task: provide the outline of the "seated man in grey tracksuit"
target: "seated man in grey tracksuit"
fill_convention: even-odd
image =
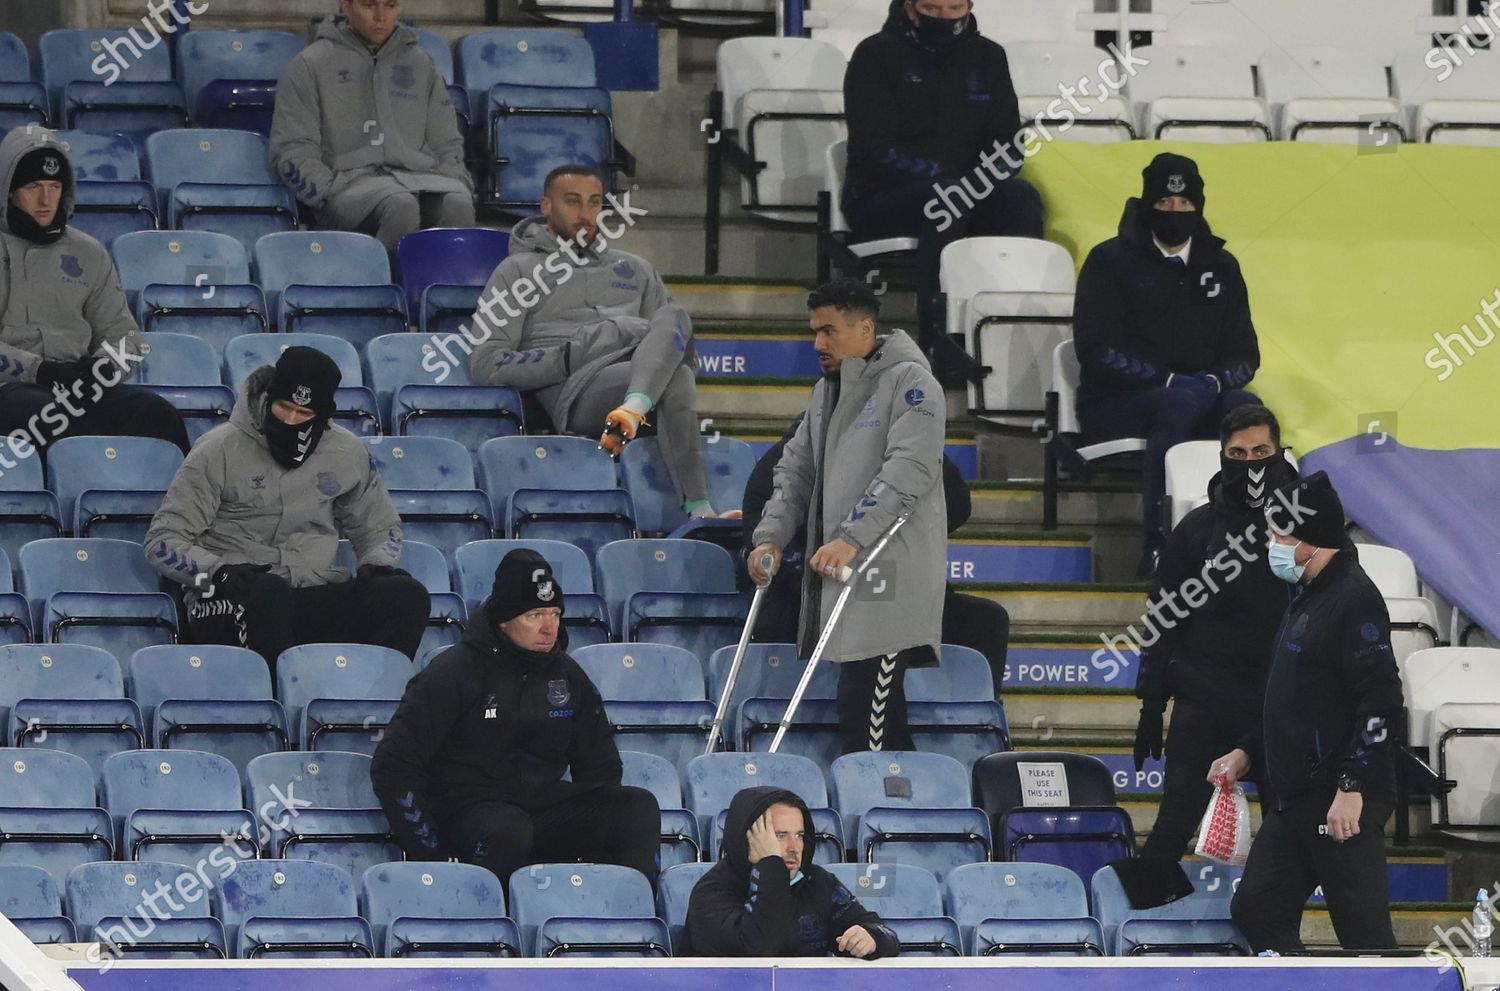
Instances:
[[[366,448],[351,432],[330,422],[340,374],[332,359],[315,349],[297,346],[284,351],[275,366],[261,366],[247,377],[229,423],[216,427],[197,442],[176,475],[145,537],[145,556],[161,574],[184,585],[192,641],[246,646],[260,653],[273,668],[282,650],[295,645],[318,642],[359,642],[391,647],[414,656],[430,610],[428,590],[398,566],[403,539],[399,516]],[[357,562],[356,574],[334,565],[341,530],[352,542]]]
[[[599,224],[605,201],[603,176],[591,166],[561,166],[546,177],[540,215],[519,222],[511,234],[510,253],[491,276],[466,336],[475,347],[468,360],[473,382],[533,391],[559,432],[600,437],[600,446],[617,455],[654,412],[667,472],[690,516],[715,516],[707,496],[696,406],[696,360],[690,316],[669,295],[651,263],[610,245]]]
[[[415,31],[396,22],[401,8],[396,0],[340,0],[340,15],[323,21],[315,41],[293,59],[279,82],[269,146],[269,168],[317,213],[319,227],[375,234],[392,253],[401,237],[425,227],[467,227],[475,224],[472,180],[464,163],[464,143],[445,81],[432,58],[421,49]]]

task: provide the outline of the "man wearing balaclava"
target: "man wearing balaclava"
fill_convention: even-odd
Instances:
[[[0,144],[0,186],[7,194],[4,217],[0,219],[0,434],[9,435],[10,455],[21,458],[63,436],[97,434],[146,436],[169,441],[186,453],[190,443],[181,417],[168,401],[145,388],[121,384],[133,375],[140,356],[141,338],[109,253],[95,238],[68,226],[74,207],[75,184],[72,165],[55,133],[34,124],[12,130]]]
[[[1238,264],[1204,219],[1204,182],[1191,158],[1162,152],[1143,171],[1143,194],[1127,201],[1117,236],[1092,248],[1079,273],[1074,307],[1074,344],[1081,371],[1076,408],[1086,444],[1130,436],[1146,439],[1143,497],[1144,550],[1138,572],[1143,579],[1152,577],[1166,536],[1164,455],[1174,444],[1197,438],[1212,438],[1226,413],[1237,406],[1261,402],[1245,390],[1260,364],[1257,337],[1251,319],[1247,289]]]
[[[1381,593],[1359,564],[1357,548],[1347,538],[1341,500],[1324,471],[1285,484],[1265,506],[1270,536],[1266,550],[1270,572],[1294,593],[1276,633],[1262,718],[1233,749],[1211,762],[1206,778],[1233,782],[1253,773],[1260,782],[1264,815],[1231,905],[1232,917],[1255,952],[1304,950],[1299,931],[1303,907],[1320,885],[1338,941],[1344,950],[1396,949],[1390,913],[1384,829],[1396,802],[1396,735],[1404,702],[1402,682],[1391,646],[1388,611]]]
[[[582,861],[618,864],[638,870],[654,885],[659,868],[660,812],[652,792],[622,784],[622,763],[599,692],[567,650],[566,630],[561,623],[564,591],[545,558],[531,549],[508,552],[496,569],[491,593],[466,625],[461,642],[440,654],[412,680],[375,753],[371,769],[372,784],[396,838],[411,860],[430,861],[454,858],[490,869],[504,886],[517,869],[532,863]]]
[[[962,350],[940,335],[939,270],[942,247],[963,237],[989,235],[1042,238],[1042,203],[1035,189],[1019,177],[1025,149],[1015,141],[1022,125],[1005,50],[981,34],[970,0],[893,0],[881,31],[859,43],[852,56],[843,81],[848,138],[843,205],[855,241],[916,237],[918,241],[917,287],[921,345],[940,377],[973,376],[979,366]]]
[[[398,513],[366,447],[350,432],[331,422],[341,372],[331,358],[314,348],[295,346],[285,349],[274,366],[261,366],[247,376],[229,422],[202,436],[181,466],[149,528],[144,547],[146,558],[162,575],[184,586],[189,632],[194,642],[246,646],[263,655],[273,672],[280,652],[294,645],[318,642],[356,642],[389,646],[412,658],[418,648],[431,606],[427,590],[399,566],[403,534]],[[335,564],[340,533],[351,540],[357,561],[354,574]]]
[[[1228,413],[1220,427],[1221,469],[1207,484],[1208,503],[1192,509],[1172,531],[1164,548],[1149,602],[1155,606],[1142,620],[1136,693],[1142,703],[1134,750],[1136,771],[1141,772],[1147,757],[1162,758],[1163,718],[1169,700],[1173,702],[1160,809],[1140,856],[1179,860],[1187,850],[1214,790],[1203,777],[1211,763],[1259,724],[1276,630],[1290,598],[1290,587],[1272,574],[1266,562],[1265,500],[1297,474],[1282,449],[1279,423],[1269,408],[1243,405]]]

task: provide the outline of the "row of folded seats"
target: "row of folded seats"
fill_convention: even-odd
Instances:
[[[510,877],[507,892],[486,869],[458,863],[382,863],[354,875],[333,864],[294,860],[257,860],[204,869],[169,863],[95,863],[75,867],[61,886],[39,867],[0,866],[0,910],[38,943],[99,939],[111,955],[162,959],[429,957],[660,957],[691,952],[684,937],[690,889],[710,864],[681,865],[665,871],[655,897],[646,878],[632,868],[590,864],[545,864],[521,869]],[[918,866],[893,864],[831,864],[837,878],[898,933],[905,957],[1016,954],[1062,956],[1245,955],[1249,948],[1228,917],[1230,885],[1218,878],[1196,881],[1194,894],[1160,909],[1133,910],[1112,867],[1103,867],[1086,883],[1071,872],[1044,864],[970,864],[940,880]],[[177,892],[175,911],[150,912],[146,897],[156,891]]]
[[[195,30],[179,36],[174,50],[166,44],[143,45],[140,29],[64,29],[47,32],[40,41],[39,82],[23,43],[13,34],[0,31],[0,130],[36,124],[145,141],[149,162],[157,161],[151,143],[163,130],[242,129],[263,136],[270,134],[277,83],[304,44],[298,35],[274,30]],[[629,167],[629,154],[615,142],[610,93],[598,85],[594,51],[586,40],[570,32],[545,28],[503,28],[470,33],[454,48],[434,33],[417,28],[420,46],[433,59],[447,87],[472,168],[481,180],[482,199],[502,208],[534,204],[540,197],[542,179],[553,166],[584,159],[611,172]],[[264,148],[258,157],[239,164],[234,176],[266,175]]]

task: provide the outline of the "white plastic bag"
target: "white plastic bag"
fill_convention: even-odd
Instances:
[[[1232,866],[1243,866],[1246,862],[1251,840],[1250,816],[1248,802],[1243,788],[1238,783],[1231,785],[1225,782],[1220,784],[1202,820],[1195,853],[1208,859]]]

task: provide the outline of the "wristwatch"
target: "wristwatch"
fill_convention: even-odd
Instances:
[[[1337,785],[1338,791],[1345,793],[1358,793],[1362,792],[1363,784],[1361,780],[1347,773],[1340,773],[1337,780]]]

